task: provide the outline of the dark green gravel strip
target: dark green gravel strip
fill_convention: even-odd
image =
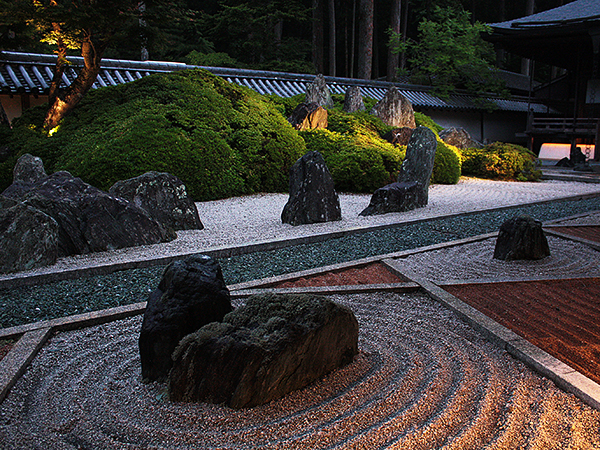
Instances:
[[[264,252],[259,252],[221,259],[224,277],[229,285],[251,280],[333,264],[435,244],[497,231],[504,221],[516,215],[527,214],[542,222],[592,211],[600,211],[600,197],[577,200],[559,201],[449,218],[444,218],[398,227],[352,235],[311,244],[300,245]],[[109,274],[56,282],[35,286],[27,286],[0,290],[0,328],[9,327],[49,319],[99,310],[143,301],[159,282],[164,266],[157,266],[149,268],[126,270]]]

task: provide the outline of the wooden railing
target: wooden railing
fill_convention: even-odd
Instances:
[[[533,118],[528,125],[527,132],[531,134],[559,134],[595,137],[600,129],[600,120],[596,118]]]

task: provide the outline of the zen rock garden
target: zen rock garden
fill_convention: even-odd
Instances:
[[[311,295],[288,295],[266,294],[249,297],[245,305],[233,310],[219,264],[208,256],[196,256],[182,261],[176,261],[167,267],[157,290],[150,294],[139,340],[142,375],[148,381],[167,381],[169,400],[188,402],[207,402],[226,405],[236,409],[257,406],[282,397],[313,382],[330,372],[351,362],[358,351],[358,323],[352,311],[323,297]]]

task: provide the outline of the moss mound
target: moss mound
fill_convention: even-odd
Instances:
[[[151,170],[169,172],[181,178],[193,199],[200,201],[258,192],[282,192],[288,189],[289,168],[306,151],[304,142],[272,103],[250,90],[228,82],[203,70],[197,69],[147,77],[135,82],[90,92],[81,103],[61,124],[59,129],[49,138],[41,131],[43,109],[31,110],[16,122],[11,141],[18,155],[28,152],[42,158],[48,172],[67,170],[89,183],[106,190],[116,181],[133,177]]]
[[[511,181],[536,181],[540,179],[541,175],[541,171],[535,168],[536,156],[526,148],[513,144],[496,142],[488,145],[481,149],[471,148],[462,151],[462,165],[463,175],[492,179]]]

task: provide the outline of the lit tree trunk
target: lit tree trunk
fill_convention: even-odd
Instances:
[[[402,4],[401,0],[392,0],[391,14],[390,27],[392,33],[399,35],[401,30],[401,10]],[[400,57],[399,53],[392,52],[391,46],[388,50],[387,77],[387,81],[392,81],[396,79],[397,69],[398,71]]]
[[[313,58],[316,74],[323,73],[324,64],[323,63],[323,46],[324,38],[323,15],[323,0],[312,0],[312,15],[313,19],[312,23],[313,31],[312,36]]]
[[[371,79],[373,55],[373,31],[374,9],[374,0],[360,0],[359,9],[359,28],[358,32],[359,36],[358,49],[358,78],[365,79]]]
[[[52,23],[53,32],[58,36],[57,43],[57,59],[49,89],[49,94],[48,103],[51,104],[55,101],[59,91],[59,87],[67,64],[67,46],[61,36],[61,28],[59,23]],[[51,6],[57,6],[56,0],[52,0],[50,3]]]
[[[329,32],[330,36],[329,41],[329,76],[336,76],[336,31],[335,8],[335,0],[329,0]]]
[[[77,77],[70,86],[56,96],[54,101],[50,105],[44,121],[44,129],[51,130],[57,126],[62,118],[66,116],[79,102],[92,86],[96,79],[100,70],[100,62],[108,41],[96,46],[92,41],[91,34],[88,30],[82,44],[82,54],[84,65]]]

